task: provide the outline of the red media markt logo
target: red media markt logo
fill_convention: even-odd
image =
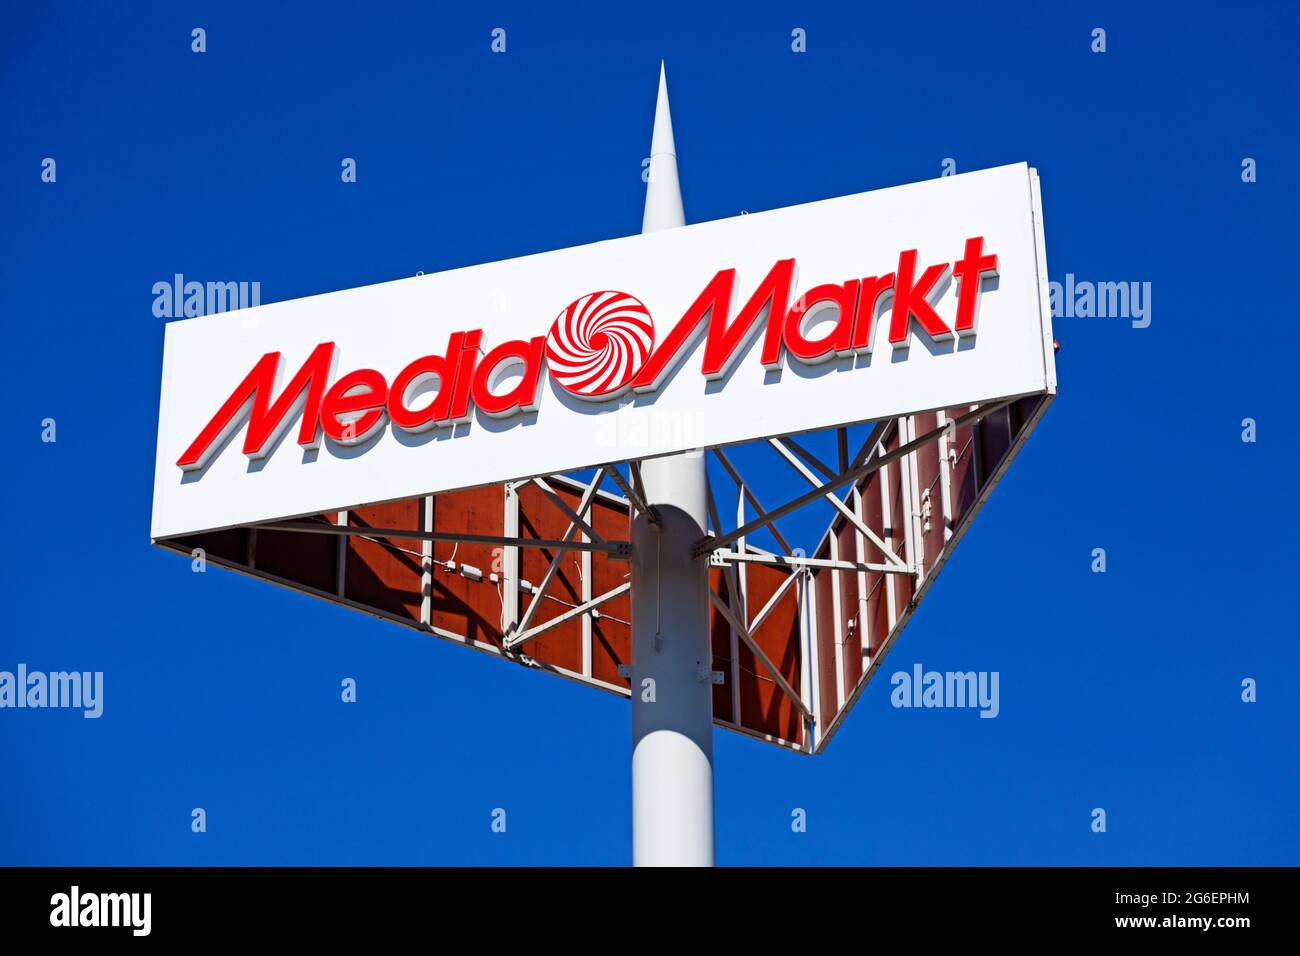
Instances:
[[[914,336],[926,337],[936,349],[953,352],[952,339],[976,336],[982,280],[998,276],[998,255],[985,251],[983,236],[967,237],[962,258],[918,268],[918,250],[901,251],[894,272],[816,285],[795,298],[795,258],[778,260],[733,316],[736,268],[719,269],[658,344],[649,310],[637,297],[615,290],[594,291],[575,300],[556,317],[547,335],[500,342],[483,354],[484,329],[451,332],[443,352],[417,356],[391,378],[376,368],[357,368],[334,380],[335,342],[319,343],[286,385],[277,390],[282,353],[266,352],[234,389],[176,463],[184,471],[202,470],[233,430],[247,421],[243,451],[252,460],[269,455],[283,430],[300,415],[299,445],[315,449],[324,435],[340,445],[360,445],[390,424],[410,434],[470,422],[476,414],[497,419],[538,410],[544,373],[569,394],[586,402],[603,402],[631,390],[642,395],[658,390],[703,336],[699,373],[708,381],[722,380],[761,331],[760,363],[768,370],[780,369],[788,356],[806,365],[873,352],[876,326],[884,324],[896,356],[905,356]],[[959,287],[953,325],[934,309],[951,275]],[[439,387],[430,399],[427,386],[435,381]]]
[[[546,348],[546,362],[550,377],[568,392],[584,400],[601,401],[610,399],[622,394],[646,361],[654,344],[654,325],[646,306],[632,295],[619,291],[605,290],[587,294],[574,301],[556,317],[549,333]]]

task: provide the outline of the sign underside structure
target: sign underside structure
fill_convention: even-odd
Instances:
[[[166,329],[151,538],[157,545],[361,611],[444,639],[624,696],[629,695],[631,601],[628,524],[643,504],[639,461],[699,449],[728,484],[710,489],[710,527],[695,549],[710,562],[712,660],[700,677],[713,682],[713,723],[805,754],[823,751],[1056,392],[1037,174],[1020,164],[173,323]],[[732,446],[756,443],[792,483],[784,502],[759,501]],[[810,555],[792,548],[775,522],[809,506],[830,507],[833,520]]]

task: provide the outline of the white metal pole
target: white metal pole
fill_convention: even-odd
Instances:
[[[646,461],[640,466],[644,493],[655,517],[638,514],[632,522],[632,781],[633,861],[635,866],[713,866],[714,838],[711,658],[707,566],[706,559],[690,557],[691,544],[705,533],[707,518],[707,478],[704,454],[693,452]],[[661,65],[642,233],[685,225],[664,69]]]

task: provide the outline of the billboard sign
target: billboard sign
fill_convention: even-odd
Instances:
[[[1036,174],[1020,164],[173,323],[166,330],[152,528],[155,540],[677,453],[1055,390]]]

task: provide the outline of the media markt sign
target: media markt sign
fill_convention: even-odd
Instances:
[[[1022,164],[173,323],[166,332],[152,536],[156,539],[559,472],[1055,390],[1036,173]],[[611,442],[608,416],[617,416],[619,441]]]

